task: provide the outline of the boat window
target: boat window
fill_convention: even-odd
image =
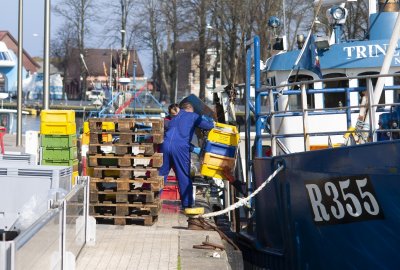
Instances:
[[[271,86],[276,86],[276,78],[274,77],[269,77],[271,78],[267,78],[266,81],[266,85]]]
[[[289,105],[291,110],[297,110],[302,109],[301,100],[301,95],[290,95],[289,98]],[[292,75],[288,80],[289,83],[306,81],[310,81],[313,80],[313,76],[303,75]],[[315,101],[314,94],[307,94],[307,104],[308,108],[315,108]],[[313,88],[313,84],[306,84],[306,89],[308,89]],[[299,90],[300,86],[296,85],[290,90]]]
[[[6,92],[5,89],[5,78],[3,74],[1,72],[0,75],[0,92]]]
[[[347,106],[346,101],[346,94],[343,90],[343,92],[333,93],[325,93],[324,96],[324,108],[332,108],[344,106]],[[325,89],[334,88],[345,88],[349,87],[349,83],[348,80],[338,80],[336,81],[324,82],[323,88]],[[337,78],[346,77],[346,75],[341,73],[331,73],[323,76],[324,79],[329,78]]]
[[[9,54],[8,52],[0,52],[0,61],[11,61],[12,59]]]
[[[359,87],[366,87],[367,83],[366,84],[366,79],[359,79],[358,82]],[[358,76],[375,75],[380,73],[378,72],[366,72],[358,74]],[[379,99],[379,104],[385,104],[385,96],[386,95],[382,94],[380,100]],[[377,78],[373,78],[372,80],[372,84],[375,89],[375,87],[377,82]],[[361,98],[365,95],[366,92],[364,91],[362,92],[360,92],[360,100],[361,102]]]

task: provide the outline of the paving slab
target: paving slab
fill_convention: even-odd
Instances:
[[[196,269],[231,269],[225,251],[214,251],[210,250],[194,249],[192,245],[200,245],[208,236],[210,242],[222,245],[222,241],[218,233],[214,231],[192,230],[187,230],[187,217],[179,212],[179,206],[173,206],[165,204],[160,214],[157,222],[152,226],[128,225],[122,226],[97,224],[96,231],[96,244],[93,246],[85,246],[77,259],[76,265],[76,269],[136,269],[140,270],[145,269],[151,270],[156,269],[164,269],[168,270],[181,269],[188,269],[192,270]]]

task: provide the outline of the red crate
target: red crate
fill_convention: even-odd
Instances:
[[[172,185],[174,186],[166,186],[164,187],[161,195],[161,199],[166,200],[180,200],[180,198],[178,186]]]
[[[177,181],[176,176],[167,176],[167,183],[176,183]]]

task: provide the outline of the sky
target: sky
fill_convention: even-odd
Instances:
[[[44,33],[44,0],[23,0],[23,48],[33,57],[43,57]],[[19,0],[0,0],[0,6],[3,7],[0,17],[0,31],[9,31],[17,41],[18,39],[18,8]],[[145,72],[145,76],[150,77],[151,75],[151,52],[148,50],[144,51],[138,51],[139,57]],[[52,34],[56,32],[58,27],[62,24],[63,19],[52,14],[51,16],[50,37],[51,39]],[[87,43],[94,47],[96,42],[92,40]],[[52,0],[51,3],[53,5],[62,0]]]

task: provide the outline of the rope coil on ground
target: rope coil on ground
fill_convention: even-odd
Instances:
[[[239,201],[234,204],[233,204],[222,210],[205,214],[195,216],[195,218],[209,218],[225,214],[244,205],[246,205],[249,200],[255,196],[273,179],[279,172],[283,170],[284,166],[279,166],[259,187],[251,194],[248,197],[239,199]]]

